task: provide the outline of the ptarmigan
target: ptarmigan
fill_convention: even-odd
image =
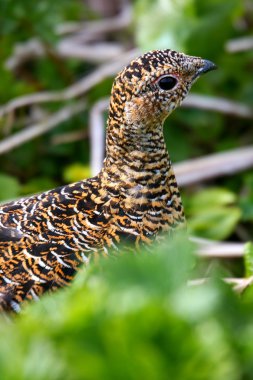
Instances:
[[[169,50],[149,52],[133,61],[117,75],[112,88],[106,139],[106,156],[102,170],[96,177],[65,186],[37,195],[0,206],[0,309],[19,311],[21,302],[28,299],[37,299],[43,292],[64,286],[72,280],[79,266],[89,261],[89,257],[98,254],[107,255],[110,249],[117,250],[121,241],[131,241],[136,247],[143,243],[151,243],[161,231],[171,231],[184,224],[184,215],[180,195],[163,136],[163,122],[174,109],[178,107],[187,94],[193,83],[200,75],[216,68],[212,62]]]

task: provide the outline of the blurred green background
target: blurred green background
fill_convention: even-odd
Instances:
[[[240,299],[218,279],[200,287],[185,287],[186,279],[201,277],[206,270],[191,254],[194,249],[182,238],[164,247],[154,248],[155,256],[145,253],[130,259],[126,257],[92,266],[86,274],[81,273],[72,288],[44,298],[42,303],[30,305],[14,323],[1,322],[0,371],[2,379],[164,379],[177,378],[181,380],[212,379],[253,379],[252,357],[253,351],[252,326],[253,306],[251,289]],[[115,1],[41,0],[36,3],[29,0],[1,0],[0,8],[0,108],[17,97],[42,92],[63,90],[98,69],[100,65],[114,61],[125,52],[135,47],[142,51],[161,48],[171,48],[212,60],[219,66],[219,70],[205,76],[195,84],[192,92],[232,100],[251,107],[253,102],[253,43],[251,47],[232,49],[232,43],[246,37],[250,39],[253,31],[253,2],[249,0],[156,0]],[[109,96],[113,75],[102,79],[80,98],[84,105],[81,112],[43,134],[0,155],[0,202],[43,191],[62,184],[90,177],[90,110],[99,100]],[[190,233],[212,239],[244,242],[252,240],[253,224],[253,175],[251,169],[232,175],[185,187],[181,190]],[[173,163],[253,144],[252,117],[244,118],[220,112],[207,111],[196,108],[179,108],[165,123],[165,137]],[[40,122],[67,105],[71,107],[78,100],[74,98],[70,100],[31,104],[6,113],[0,119],[0,153],[2,142],[26,128]],[[252,249],[248,249],[246,269],[243,262],[233,262],[224,267],[215,262],[211,270],[217,276],[240,274],[252,275]],[[59,45],[69,39],[85,50],[85,56],[59,53]],[[118,25],[105,28],[103,21],[118,19]],[[40,50],[35,54],[28,44],[33,42]],[[95,46],[101,47],[91,58],[89,54]]]

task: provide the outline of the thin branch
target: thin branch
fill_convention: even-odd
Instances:
[[[78,130],[76,131],[63,133],[52,136],[51,141],[50,141],[52,145],[57,145],[70,143],[86,139],[88,136],[87,130]]]
[[[249,276],[251,277],[241,279],[237,279],[237,280],[234,285],[233,289],[238,293],[240,294],[246,290],[246,288],[247,288],[253,284],[253,276]]]
[[[219,112],[225,114],[231,115],[242,118],[253,119],[253,108],[241,103],[233,101],[223,98],[207,96],[195,94],[191,94],[183,101],[182,106],[186,108],[196,108],[206,110]]]
[[[88,62],[97,63],[102,63],[119,56],[124,52],[124,48],[122,44],[114,42],[95,42],[92,44],[79,44],[68,39],[60,40],[53,50],[54,54],[61,58],[74,58]],[[42,42],[38,38],[34,38],[24,43],[21,43],[16,45],[12,54],[5,62],[5,66],[8,70],[15,71],[24,63],[33,59],[44,57],[48,53]]]
[[[69,119],[75,115],[82,112],[84,110],[85,106],[83,101],[81,101],[71,106],[67,106],[61,109],[57,112],[52,115],[45,120],[31,126],[21,131],[16,133],[9,137],[1,141],[0,142],[0,154],[5,153],[26,142],[31,140],[36,137],[43,134],[56,126],[61,123]]]
[[[235,39],[232,39],[227,42],[225,46],[225,50],[230,53],[234,53],[246,51],[249,51],[253,49],[253,37],[251,36],[248,36],[239,38]]]
[[[192,280],[189,280],[187,284],[189,286],[197,286],[202,285],[210,281],[212,279],[209,277],[205,277],[203,278],[196,279]],[[237,285],[238,284],[245,281],[249,279],[239,278],[222,278],[223,281],[229,284]]]
[[[238,293],[240,294],[244,291],[245,291],[247,287],[251,286],[253,283],[253,276],[252,276],[248,278],[222,278],[222,279],[224,282],[233,286],[233,290]],[[203,278],[191,280],[188,281],[187,284],[190,287],[194,286],[198,286],[203,285],[209,282],[212,279],[207,277],[208,278]]]
[[[36,38],[33,38],[23,43],[19,43],[15,45],[12,54],[5,62],[5,68],[9,70],[15,70],[21,65],[32,58],[39,58],[45,55],[45,50],[43,45],[41,41]]]
[[[219,259],[227,258],[225,259],[238,258],[243,257],[244,253],[245,243],[229,242],[220,242],[194,237],[190,237],[190,240],[196,244],[197,248],[196,252],[197,256],[204,258],[221,258]]]
[[[90,118],[89,122],[90,130],[91,152],[91,157],[90,162],[92,175],[96,175],[100,170],[102,166],[104,158],[105,136],[105,125],[104,120],[103,113],[108,107],[108,98],[104,98],[95,103],[90,112]]]
[[[5,105],[0,108],[0,118],[9,113],[12,112],[21,107],[28,106],[32,104],[44,103],[56,101],[62,101],[72,99],[79,96],[83,94],[109,76],[114,75],[126,64],[131,60],[138,55],[138,49],[133,49],[121,55],[121,57],[106,64],[102,65],[90,74],[85,77],[79,81],[61,91],[47,92],[36,93],[23,96],[14,99],[9,102]]]
[[[97,35],[105,34],[118,31],[127,28],[130,24],[132,20],[132,6],[128,2],[124,2],[121,12],[117,16],[103,19],[98,21],[93,21],[80,23],[72,22],[61,24],[56,27],[56,33],[59,35],[77,33],[82,33],[83,37],[87,40],[93,39]]]
[[[68,34],[73,34],[61,39],[56,45],[54,49],[54,53],[63,58],[76,58],[91,62],[98,62],[100,63],[118,56],[123,53],[124,49],[121,43],[105,41],[105,34],[123,29],[128,27],[132,20],[132,7],[128,1],[121,1],[121,12],[116,16],[96,21],[77,23],[73,22],[62,24],[57,26],[55,31],[57,35]],[[44,56],[46,54],[46,50],[42,42],[36,38],[30,40],[15,46],[13,53],[6,62],[6,67],[11,70],[15,70],[20,65],[30,59]]]
[[[56,48],[56,52],[60,57],[65,58],[73,58],[82,60],[87,62],[98,63],[102,63],[120,56],[124,53],[125,49],[123,45],[119,43],[113,42],[99,42],[91,44],[74,44],[73,41],[63,40],[58,44]]]
[[[197,159],[191,159],[174,165],[177,180],[180,186],[185,186],[192,185],[197,183],[226,175],[227,176],[253,167],[253,146],[248,146],[250,147],[236,149],[228,151],[222,153],[214,154]]]
[[[59,56],[69,58],[77,58],[88,61],[95,62],[103,62],[116,56],[119,56],[123,51],[122,45],[116,42],[103,41],[97,42],[98,36],[124,29],[128,27],[132,20],[132,7],[128,1],[122,1],[122,8],[120,13],[116,16],[100,20],[85,22],[70,22],[58,25],[56,26],[55,35],[63,35],[70,34],[70,36],[61,39],[56,46],[56,52]],[[11,70],[15,70],[18,66],[31,58],[36,58],[44,56],[46,52],[43,44],[38,38],[32,38],[31,40],[15,45],[13,53],[6,62],[6,67]],[[92,41],[92,45],[88,43]]]

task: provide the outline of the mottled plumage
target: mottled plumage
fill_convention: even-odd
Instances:
[[[115,79],[112,90],[107,130],[106,149],[106,156],[102,170],[96,177],[3,205],[0,210],[0,309],[19,311],[21,301],[29,299],[37,299],[43,292],[65,286],[73,277],[81,263],[88,263],[90,257],[98,254],[107,255],[109,250],[117,250],[121,240],[133,242],[136,248],[142,243],[150,243],[162,231],[172,231],[179,226],[184,226],[184,215],[179,192],[173,171],[163,138],[163,121],[184,99],[194,81],[201,73],[214,69],[215,65],[209,61],[168,50],[150,52],[131,62]]]

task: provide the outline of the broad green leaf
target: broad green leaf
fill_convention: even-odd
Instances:
[[[76,182],[90,177],[90,167],[86,165],[83,165],[79,163],[75,163],[65,167],[63,174],[63,177],[64,179],[67,183]]]
[[[209,188],[200,191],[194,194],[191,198],[188,205],[189,207],[189,212],[193,214],[201,212],[201,213],[205,210],[211,208],[211,209],[217,206],[223,206],[235,203],[237,199],[237,195],[231,191],[225,188],[217,187]]]
[[[188,220],[188,224],[190,232],[196,235],[211,239],[217,240],[221,240],[225,239],[230,236],[241,217],[241,210],[236,207],[216,207],[211,208],[207,209],[202,209],[201,212],[195,214]]]

